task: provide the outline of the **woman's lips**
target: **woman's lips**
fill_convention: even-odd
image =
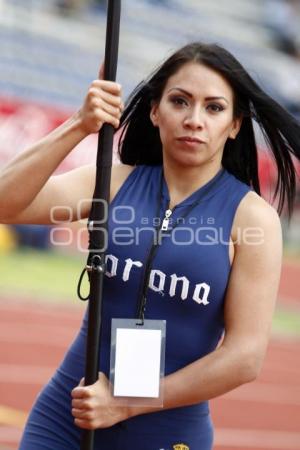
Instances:
[[[197,145],[205,143],[204,141],[198,138],[194,137],[187,136],[183,136],[176,139],[179,141],[185,143],[188,145]]]

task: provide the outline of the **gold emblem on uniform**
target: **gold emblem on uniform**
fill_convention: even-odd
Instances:
[[[173,446],[173,449],[176,450],[189,450],[189,447],[187,445],[180,443],[182,444],[177,444]]]

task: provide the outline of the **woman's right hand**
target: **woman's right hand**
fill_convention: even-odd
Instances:
[[[121,96],[122,93],[120,84],[115,82],[99,79],[93,81],[87,93],[86,97],[82,106],[78,112],[78,116],[80,121],[80,126],[85,133],[88,134],[95,133],[99,131],[104,123],[108,123],[112,125],[116,128],[119,126],[121,114],[123,110],[123,104]]]

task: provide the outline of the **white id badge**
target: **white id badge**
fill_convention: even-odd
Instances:
[[[120,401],[120,404],[148,406],[163,406],[162,378],[164,377],[165,363],[165,354],[166,320],[144,320],[142,325],[138,319],[112,319],[111,340],[110,377],[112,392],[115,399]]]

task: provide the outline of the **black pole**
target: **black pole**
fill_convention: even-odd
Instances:
[[[109,200],[112,159],[112,153],[114,129],[112,125],[108,124],[104,125],[99,133],[98,142],[96,181],[92,207],[89,221],[90,243],[90,250],[89,263],[87,267],[90,277],[89,309],[88,316],[88,331],[86,351],[85,385],[90,385],[97,381],[98,375],[98,366],[100,350],[102,295],[103,282],[105,271],[105,264],[104,260],[107,243],[107,207]],[[109,0],[108,4],[104,69],[104,80],[115,81],[116,77],[118,53],[121,4],[121,0]],[[88,430],[83,430],[81,441],[80,450],[94,450],[94,431]]]

